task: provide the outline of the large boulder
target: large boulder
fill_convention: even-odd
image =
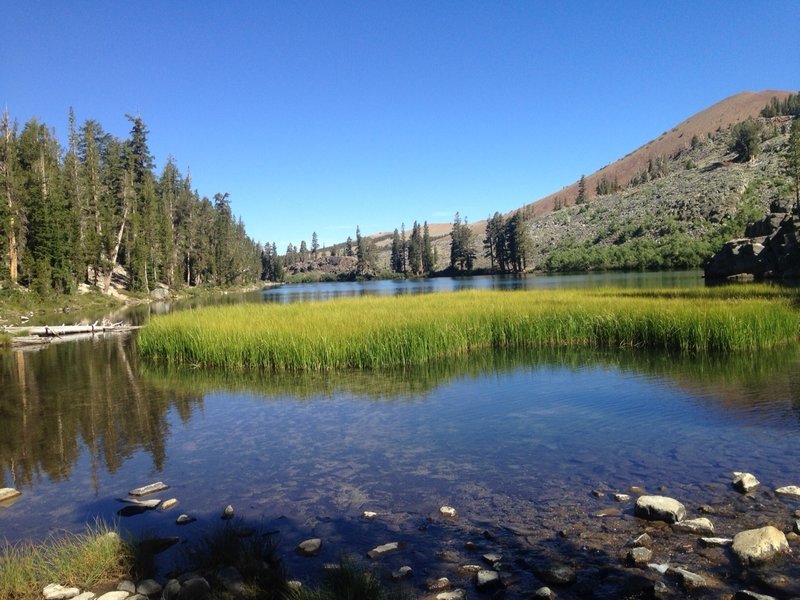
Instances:
[[[751,565],[765,562],[780,554],[789,552],[790,550],[787,540],[783,532],[772,526],[767,526],[757,529],[742,531],[734,536],[732,550],[742,564]]]
[[[650,495],[646,495],[638,497],[635,507],[635,515],[643,519],[652,520],[664,521],[668,523],[676,523],[682,521],[686,515],[686,510],[684,505],[675,499],[664,496]]]
[[[794,278],[800,275],[800,243],[798,243],[798,227],[800,223],[797,215],[773,212],[760,222],[749,225],[745,233],[746,238],[729,241],[715,254],[709,260],[705,268],[705,278],[710,279],[724,279],[738,277],[745,275],[758,279],[766,277],[779,278]]]

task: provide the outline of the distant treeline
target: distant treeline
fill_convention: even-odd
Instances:
[[[90,119],[79,125],[70,109],[67,147],[62,148],[53,130],[33,117],[20,129],[5,112],[0,127],[0,280],[30,287],[42,293],[55,292],[71,293],[81,283],[95,284],[108,292],[115,268],[124,267],[129,289],[147,292],[160,283],[170,286],[184,284],[243,285],[261,279],[261,247],[247,236],[242,220],[233,217],[227,192],[215,194],[212,201],[192,189],[190,176],[181,174],[171,156],[158,174],[147,141],[148,131],[141,117],[127,115],[132,127],[128,139],[120,139],[104,131],[99,122]]]
[[[761,117],[770,118],[778,116],[787,116],[800,117],[800,93],[796,94],[791,94],[782,100],[779,100],[777,97],[773,96],[768,104],[761,110]]]

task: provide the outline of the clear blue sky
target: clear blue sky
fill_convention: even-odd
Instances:
[[[472,221],[531,202],[624,155],[699,110],[741,90],[800,89],[798,45],[799,1],[550,2],[544,1],[338,1],[43,2],[3,1],[0,50],[0,101],[22,123],[34,115],[52,127],[64,142],[70,105],[79,120],[96,119],[111,133],[126,138],[130,128],[124,113],[140,113],[150,130],[150,147],[159,168],[171,153],[184,173],[190,168],[194,187],[203,195],[229,191],[234,212],[242,217],[253,239],[277,242],[281,251],[317,231],[322,243],[342,241],[360,225],[363,234],[392,229],[414,221],[445,222],[458,210]]]

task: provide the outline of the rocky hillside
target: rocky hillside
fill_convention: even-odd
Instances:
[[[577,206],[578,182],[525,207],[532,216],[529,224],[532,246],[527,268],[540,270],[697,268],[729,239],[742,236],[748,223],[757,221],[793,194],[783,163],[791,117],[762,118],[759,114],[773,96],[784,100],[791,92],[767,91],[757,93],[747,92],[732,96],[700,112],[617,161],[584,178],[586,202]],[[739,162],[729,148],[734,124],[755,117],[762,126],[760,155],[753,161]],[[436,268],[440,271],[448,266],[451,224],[430,224],[431,239],[438,257]],[[392,234],[382,232],[371,236],[377,249],[377,270],[388,270]],[[471,224],[477,248],[476,269],[490,267],[481,247],[487,223],[482,221]],[[619,190],[599,195],[597,189],[603,180]],[[329,268],[311,264],[298,267],[305,272]]]
[[[770,205],[785,203],[792,194],[790,183],[784,172],[784,151],[788,137],[789,118],[763,119],[764,137],[761,154],[753,161],[742,163],[728,149],[731,134],[730,127],[697,138],[697,142],[672,153],[662,165],[660,174],[653,179],[611,194],[595,197],[585,204],[551,211],[535,218],[531,225],[534,248],[533,263],[536,269],[561,270],[577,270],[615,268],[697,267],[728,239],[742,236],[747,224],[761,219],[770,209]]]

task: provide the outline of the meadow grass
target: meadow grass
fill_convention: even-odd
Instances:
[[[795,292],[766,286],[727,286],[684,290],[626,290],[603,288],[592,290],[473,291],[410,296],[351,298],[330,301],[287,304],[247,304],[191,310],[154,318],[138,337],[138,348],[143,356],[167,363],[235,369],[259,368],[274,371],[320,371],[342,369],[373,369],[409,366],[485,348],[644,348],[692,353],[720,353],[758,350],[796,341],[800,319]]]
[[[90,588],[103,583],[114,582],[130,573],[134,558],[133,547],[121,539],[113,530],[99,523],[82,534],[66,533],[54,534],[42,543],[0,544],[0,599],[15,600],[41,598],[43,587],[54,582],[83,589]]]

